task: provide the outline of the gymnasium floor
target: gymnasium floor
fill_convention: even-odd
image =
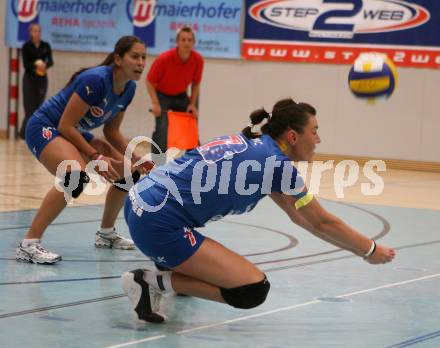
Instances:
[[[151,266],[151,262],[138,251],[95,250],[92,239],[100,221],[102,197],[84,196],[64,211],[45,233],[44,246],[63,255],[63,261],[53,266],[41,266],[15,262],[15,251],[44,195],[52,183],[52,178],[30,154],[23,142],[0,141],[1,178],[0,193],[0,347],[265,347],[269,348],[290,347],[440,347],[440,174],[390,170],[382,174],[386,188],[381,196],[367,197],[360,195],[360,182],[345,191],[345,199],[336,199],[331,174],[324,175],[319,196],[323,206],[369,236],[397,249],[397,257],[392,264],[373,266],[347,252],[339,250],[291,224],[286,216],[268,199],[263,200],[255,210],[246,215],[228,217],[201,230],[259,265],[267,274],[272,286],[268,299],[262,306],[248,311],[238,310],[220,304],[187,297],[167,297],[162,300],[162,310],[168,319],[167,324],[157,325],[136,321],[120,286],[120,274],[126,270]],[[117,225],[125,235],[127,231],[121,214]]]

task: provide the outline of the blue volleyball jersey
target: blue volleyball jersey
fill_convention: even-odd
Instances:
[[[113,68],[110,66],[99,66],[88,69],[78,75],[71,84],[62,90],[43,104],[38,110],[35,115],[47,123],[56,128],[71,96],[74,92],[78,94],[82,100],[90,106],[88,112],[82,117],[77,126],[78,130],[85,131],[96,128],[114,118],[119,112],[124,111],[131,102],[135,93],[136,85],[134,81],[128,81],[122,94],[116,95],[113,91]]]
[[[248,139],[240,133],[236,135],[220,137],[187,153],[183,156],[155,169],[147,176],[135,185],[130,194],[133,203],[143,211],[153,211],[159,208],[168,210],[171,214],[169,219],[175,219],[184,226],[201,227],[207,222],[217,220],[229,214],[241,214],[252,210],[260,199],[273,192],[281,192],[293,195],[303,195],[305,190],[304,183],[291,161],[280,149],[274,140],[269,135],[263,135],[259,138],[253,139]]]

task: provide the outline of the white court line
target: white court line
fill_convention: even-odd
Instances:
[[[198,327],[190,329],[178,331],[174,334],[184,334],[205,329],[210,328],[216,327],[240,321],[246,320],[271,314],[278,313],[290,310],[299,308],[318,303],[323,301],[317,300],[311,301],[295,305],[280,308],[268,311],[246,316],[241,317],[225,321],[203,326]],[[334,297],[341,298],[348,297],[371,292],[383,289],[390,288],[415,282],[434,278],[439,277],[440,273],[425,276],[408,280],[394,283],[387,284],[380,286],[336,296]],[[160,335],[134,341],[131,341],[117,345],[109,346],[105,348],[117,348],[126,347],[131,345],[163,338],[168,337],[167,335]]]
[[[114,345],[106,347],[107,348],[119,348],[124,347],[135,344],[150,341],[156,340],[161,338],[168,337],[165,335],[157,335],[159,336],[155,336],[147,338],[134,341],[132,341],[116,345]]]
[[[370,292],[387,288],[395,287],[396,286],[403,285],[411,283],[418,281],[423,280],[434,278],[440,276],[440,272],[436,274],[430,275],[413,279],[408,280],[400,282],[388,284],[373,288],[358,291],[341,295],[337,296],[335,296],[339,298],[348,297],[364,293]]]
[[[266,315],[294,309],[321,302],[320,300],[314,300],[312,301],[311,301],[299,304],[281,308],[273,310],[255,314],[247,316],[237,318],[221,322],[194,328],[185,330],[177,331],[176,334],[183,334],[191,332],[196,331],[202,330],[208,328],[220,326],[231,323],[245,320]]]

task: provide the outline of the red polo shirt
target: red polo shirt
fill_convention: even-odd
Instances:
[[[199,53],[193,50],[189,58],[186,62],[182,62],[177,53],[177,47],[161,53],[154,61],[150,68],[146,79],[155,87],[157,91],[167,95],[177,95],[186,92],[189,85],[200,83],[202,77],[203,63],[204,65],[203,59]]]

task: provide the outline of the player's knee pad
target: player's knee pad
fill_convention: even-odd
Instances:
[[[132,184],[129,179],[127,184],[127,178],[122,178],[115,181],[114,182],[113,184],[115,188],[122,191],[127,192],[131,189],[131,187],[139,181],[141,173],[137,170],[135,170],[132,174],[131,176]]]
[[[244,309],[248,309],[253,308],[258,306],[264,302],[266,298],[270,288],[270,284],[265,275],[263,280],[257,283],[250,284],[230,289],[221,288],[221,293],[226,303],[234,307]]]
[[[76,198],[80,196],[83,191],[85,187],[90,181],[88,174],[84,171],[74,171],[70,172],[66,172],[65,175],[64,180],[62,183],[64,189],[66,193],[70,195],[71,197]]]

